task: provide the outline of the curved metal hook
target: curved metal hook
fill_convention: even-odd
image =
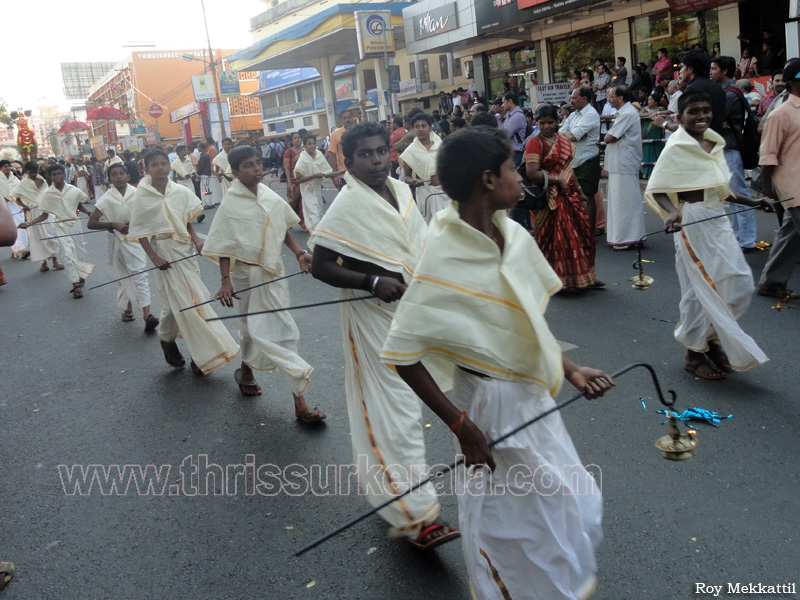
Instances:
[[[669,408],[674,407],[677,395],[675,391],[671,389],[667,390],[671,398],[670,402],[666,400],[662,391],[655,369],[647,363],[643,362],[636,362],[638,363],[633,363],[623,368],[612,375],[612,378],[617,377],[634,369],[641,367],[648,370],[660,401],[663,405]]]

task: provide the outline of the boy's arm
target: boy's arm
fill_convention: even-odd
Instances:
[[[233,289],[230,276],[230,257],[220,257],[219,262],[221,281],[221,286],[214,299],[219,299],[224,306],[233,307],[233,299],[240,299],[240,297],[235,295]]]
[[[91,216],[92,212],[87,209],[83,204],[84,203],[79,203],[78,206],[78,212],[81,212],[89,216]]]
[[[593,399],[602,396],[606,391],[615,386],[614,382],[610,377],[600,370],[587,367],[580,366],[570,359],[562,355],[562,361],[565,377],[572,385],[582,392],[587,399]]]
[[[17,236],[17,228],[14,223],[13,216],[5,201],[0,200],[0,246],[11,246],[15,243]]]
[[[159,256],[152,247],[147,237],[140,238],[137,238],[142,248],[150,259],[154,266],[162,270],[170,269],[170,263]]]
[[[400,299],[407,286],[393,277],[377,275],[353,270],[344,266],[338,262],[341,256],[336,252],[318,244],[312,257],[311,272],[313,277],[329,285],[340,288],[358,289],[373,293],[386,302],[391,302]]]
[[[187,223],[187,233],[189,233],[190,237],[196,248],[198,255],[202,252],[204,242],[198,237],[191,224],[192,223]]]
[[[655,193],[653,196],[658,205],[669,215],[665,221],[665,232],[670,233],[676,233],[681,227],[682,214],[670,200],[666,193]]]
[[[284,240],[284,244],[294,253],[299,263],[300,268],[302,272],[307,273],[311,271],[312,258],[312,254],[304,249],[302,249],[287,229]]]
[[[128,223],[118,222],[101,222],[100,219],[104,216],[100,209],[95,208],[91,214],[87,226],[88,229],[113,231],[114,229],[124,235],[128,233]]]
[[[466,466],[479,465],[485,465],[492,469],[496,467],[485,437],[479,428],[453,405],[441,391],[425,367],[420,362],[406,366],[396,365],[398,374],[420,398],[457,436],[464,456],[464,462]]]

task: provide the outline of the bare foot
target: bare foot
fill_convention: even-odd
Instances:
[[[245,396],[257,396],[262,394],[262,390],[258,384],[256,383],[252,369],[243,362],[241,368],[236,370],[234,374],[235,381],[239,387],[241,393]]]
[[[295,406],[295,414],[297,419],[306,424],[316,423],[324,420],[327,418],[325,414],[317,408],[311,408],[306,402],[303,396],[293,395]]]

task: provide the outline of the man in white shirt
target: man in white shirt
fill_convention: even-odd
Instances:
[[[573,161],[573,170],[581,188],[589,200],[586,208],[592,231],[596,230],[597,210],[595,199],[598,190],[601,173],[599,150],[599,142],[601,122],[597,111],[591,106],[592,90],[587,86],[580,86],[571,92],[569,101],[574,110],[562,125],[559,131],[575,144],[575,155]],[[592,244],[593,249],[590,255],[590,262],[593,267],[595,258],[594,245],[594,238]]]
[[[640,239],[644,236],[645,227],[642,196],[639,184],[639,175],[642,159],[642,131],[639,113],[631,104],[633,98],[628,86],[616,86],[610,94],[610,100],[618,111],[613,125],[604,138],[607,145],[605,167],[608,172],[607,242],[615,250],[625,250],[637,247]]]

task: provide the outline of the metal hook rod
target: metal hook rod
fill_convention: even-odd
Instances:
[[[459,459],[441,471],[432,475],[398,495],[357,517],[335,530],[321,537],[294,554],[298,557],[344,531],[348,529],[396,501],[452,470],[457,466],[463,463],[463,459]],[[642,367],[649,371],[660,402],[669,409],[675,405],[676,395],[673,389],[668,390],[672,400],[667,401],[663,394],[654,368],[649,364],[642,362],[636,362],[626,366],[611,375],[612,380],[636,368]],[[489,449],[494,446],[556,411],[560,410],[584,396],[584,392],[579,392],[568,400],[547,410],[489,443]]]

